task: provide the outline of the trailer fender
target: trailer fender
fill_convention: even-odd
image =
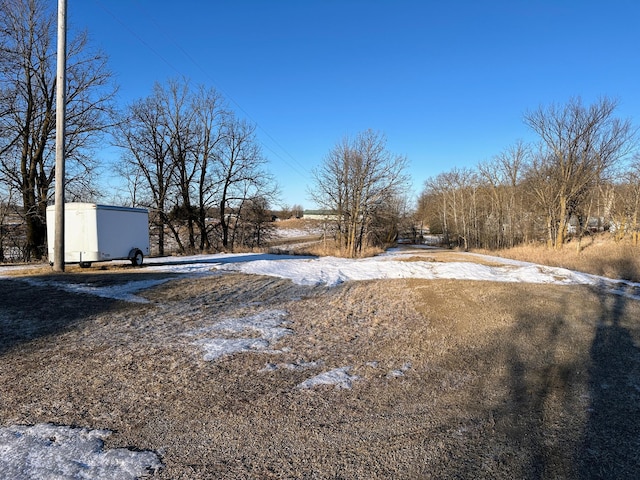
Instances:
[[[129,253],[128,257],[130,260],[133,266],[141,266],[144,258],[143,253],[140,249],[136,248],[133,248]]]

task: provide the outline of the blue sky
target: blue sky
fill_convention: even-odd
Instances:
[[[120,89],[121,105],[150,95],[153,83],[184,76],[195,84],[213,86],[224,95],[238,115],[258,124],[258,136],[271,171],[281,184],[283,203],[314,207],[307,196],[312,171],[339,140],[370,128],[386,135],[390,152],[408,157],[414,198],[427,178],[455,168],[471,167],[498,154],[519,139],[535,139],[522,120],[525,111],[578,96],[587,104],[604,95],[620,100],[618,115],[636,121],[640,108],[638,30],[640,3],[636,1],[547,0],[471,1],[389,0],[182,0],[68,0],[69,30],[88,29],[92,44],[106,52]],[[96,152],[105,162],[113,158],[113,152]]]

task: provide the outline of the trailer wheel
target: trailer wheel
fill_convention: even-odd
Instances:
[[[91,262],[80,262],[79,264],[81,268],[87,268],[91,267]]]
[[[132,257],[131,258],[131,262],[133,266],[141,266],[143,262],[144,257],[142,251],[138,249],[136,249]]]

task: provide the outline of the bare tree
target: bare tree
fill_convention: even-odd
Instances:
[[[292,216],[295,218],[303,218],[304,214],[304,209],[302,205],[298,204],[294,204],[291,208]]]
[[[442,235],[444,241],[446,227],[442,224],[445,220],[442,210],[443,202],[437,191],[432,189],[431,183],[434,179],[429,179],[424,183],[424,188],[418,197],[415,215],[415,222],[420,228],[422,234],[426,229],[430,233]],[[417,238],[415,240],[422,240]]]
[[[524,229],[522,224],[523,218],[523,208],[520,184],[525,169],[528,165],[530,156],[529,149],[522,141],[518,141],[490,160],[479,165],[479,175],[488,189],[490,200],[490,205],[485,217],[485,244],[493,248],[512,247],[522,239]]]
[[[264,169],[266,162],[255,136],[255,127],[247,122],[230,116],[224,128],[224,132],[218,145],[216,160],[213,171],[213,177],[217,183],[217,201],[222,249],[233,248],[233,230],[240,220],[244,202],[251,198],[261,197],[265,199],[274,198],[277,192],[277,187],[274,180]]]
[[[26,258],[41,258],[46,237],[45,213],[55,175],[55,95],[56,83],[55,14],[48,3],[41,0],[4,0],[0,5],[0,168],[7,179],[21,194],[27,233]],[[107,128],[115,88],[111,85],[106,56],[88,48],[86,34],[79,34],[68,43],[66,126],[67,187],[77,194],[89,187],[93,162],[90,154],[93,144]]]
[[[192,205],[192,196],[191,191],[196,174],[199,169],[199,162],[196,156],[197,132],[198,128],[195,112],[191,107],[189,86],[187,82],[179,82],[174,80],[169,82],[162,98],[168,131],[172,133],[172,139],[170,143],[169,154],[174,167],[175,184],[177,192],[176,208],[180,210],[187,225],[188,245],[191,252],[195,249],[195,222],[196,218],[195,211]]]
[[[452,243],[467,250],[471,245],[475,246],[477,236],[477,195],[478,181],[475,172],[467,168],[461,169],[455,168],[447,172],[443,172],[434,178],[428,179],[425,183],[425,193],[436,197],[446,244]]]
[[[161,87],[157,84],[154,89],[155,93],[143,100],[138,101],[128,108],[123,120],[119,125],[119,132],[117,136],[117,145],[123,148],[123,165],[120,170],[136,185],[136,193],[142,191],[147,200],[141,200],[141,204],[151,208],[151,219],[158,231],[158,253],[163,256],[165,243],[164,230],[169,221],[167,213],[169,197],[173,183],[173,174],[175,167],[170,154],[172,135],[168,128],[165,117],[164,106],[161,99],[163,95]],[[177,241],[181,241],[178,234]]]
[[[240,222],[235,230],[234,235],[237,239],[237,243],[250,248],[259,247],[263,246],[273,233],[272,219],[269,207],[270,203],[269,199],[258,196],[253,198],[249,198],[244,201],[241,210]]]
[[[628,192],[626,198],[626,206],[627,216],[629,220],[629,227],[633,240],[634,245],[638,245],[640,238],[640,156],[636,155],[630,169]]]
[[[320,168],[313,172],[315,185],[310,192],[312,199],[322,208],[335,212],[337,220],[337,229],[338,241],[348,257],[354,257],[359,253],[367,240],[366,236],[377,211],[390,205],[403,191],[407,183],[405,171],[407,163],[405,157],[393,155],[386,148],[386,139],[382,134],[368,130],[359,134],[352,140],[345,138],[330,151]]]
[[[301,205],[297,204],[290,205],[286,204],[279,205],[279,214],[280,218],[284,220],[294,218],[298,219],[303,218],[304,213],[304,209]]]
[[[436,233],[441,233],[443,236],[443,243],[449,246],[451,235],[449,224],[449,213],[448,209],[449,201],[448,197],[453,194],[445,173],[441,173],[434,177],[428,178],[425,182],[424,189],[420,197],[419,202],[418,210],[422,218],[427,224],[431,232]]]
[[[121,127],[119,145],[125,149],[125,162],[129,166],[122,169],[132,182],[142,176],[150,207],[157,212],[159,253],[164,253],[164,226],[171,230],[180,251],[211,248],[217,226],[221,241],[215,247],[233,248],[235,226],[239,224],[241,210],[246,199],[260,197],[271,199],[276,191],[275,183],[263,168],[266,162],[255,136],[255,127],[238,119],[226,109],[225,103],[215,90],[201,87],[194,91],[187,81],[171,80],[164,86],[157,84],[152,95],[129,108]],[[212,216],[217,216],[218,224],[209,220]],[[182,237],[185,230],[186,243]]]
[[[371,243],[375,245],[385,246],[392,244],[397,241],[400,235],[407,234],[412,234],[413,224],[414,219],[408,205],[408,201],[404,192],[389,198],[377,208],[372,211],[372,217],[369,223],[369,235]]]
[[[9,236],[9,225],[7,225],[13,202],[13,189],[0,179],[0,262],[4,262],[6,258],[5,250],[6,246],[6,241]]]
[[[195,155],[199,163],[199,169],[197,173],[197,184],[195,188],[197,195],[197,221],[200,232],[200,250],[211,249],[209,234],[208,216],[210,211],[216,207],[216,198],[218,182],[214,176],[218,158],[218,150],[223,139],[225,125],[231,117],[221,96],[213,89],[208,89],[204,87],[200,87],[194,97],[192,103],[198,123],[198,132]]]
[[[607,191],[609,192],[606,213],[610,214],[611,225],[616,234],[616,238],[620,238],[628,234],[631,236],[633,244],[637,246],[640,239],[640,155],[636,154],[633,159],[623,177],[617,183],[608,185]]]
[[[573,99],[563,106],[551,105],[545,108],[542,107],[525,115],[525,123],[533,129],[541,138],[541,147],[529,175],[535,185],[537,197],[546,212],[550,243],[556,248],[561,248],[565,241],[570,218],[574,215],[580,215],[589,189],[595,186],[634,146],[634,132],[629,121],[621,120],[613,116],[618,103],[605,97],[590,106],[584,106],[580,99]]]

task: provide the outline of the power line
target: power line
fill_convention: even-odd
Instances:
[[[309,175],[307,168],[303,165],[284,147],[258,122],[227,92],[218,86],[217,82],[213,79],[209,72],[202,67],[197,60],[172,37],[164,29],[149,12],[143,10],[139,2],[134,2],[142,15],[151,21],[151,22],[167,41],[174,45],[192,64],[227,98],[250,120],[256,125],[259,130],[285,154],[289,157],[290,161],[271,148],[262,141],[261,144],[295,172],[303,178],[308,179]],[[148,49],[162,61],[178,74],[184,76],[181,71],[170,62],[147,42],[134,30],[126,24],[116,15],[111,11],[99,0],[94,0],[95,3],[106,12],[119,24],[146,48]]]
[[[181,72],[155,49],[149,44],[132,29],[126,24],[117,16],[112,12],[98,0],[93,1],[108,14],[137,40],[165,63],[173,70],[178,74],[182,73]]]

